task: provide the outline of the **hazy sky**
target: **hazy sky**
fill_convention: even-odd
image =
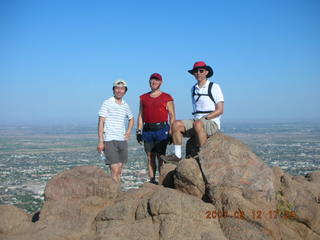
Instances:
[[[118,78],[126,79],[130,89],[125,97],[136,117],[138,110],[138,96],[149,90],[148,80],[150,73],[157,72],[162,73],[164,80],[162,89],[174,97],[176,106],[177,118],[190,118],[192,113],[190,89],[196,80],[186,71],[192,68],[194,61],[203,60],[213,67],[215,73],[212,79],[220,84],[225,97],[225,112],[222,121],[289,121],[320,120],[319,100],[320,80],[320,0],[248,1],[137,1],[48,1],[0,0],[0,124],[61,123],[96,123],[97,113],[104,99],[112,96],[112,82]]]

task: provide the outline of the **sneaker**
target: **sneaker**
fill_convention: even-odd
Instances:
[[[155,179],[155,177],[152,178],[148,181],[153,184],[158,185],[158,183]]]
[[[171,163],[175,165],[179,165],[178,164],[181,159],[182,158],[178,158],[175,154],[170,154],[172,155],[166,155],[168,156],[162,155],[160,156],[160,160],[161,159],[166,163]]]

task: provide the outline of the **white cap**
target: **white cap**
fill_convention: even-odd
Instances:
[[[127,87],[127,82],[126,84],[125,80],[119,79],[115,81],[113,85],[114,87],[122,85],[125,87]]]

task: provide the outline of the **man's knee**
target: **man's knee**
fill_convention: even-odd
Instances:
[[[199,132],[204,130],[204,125],[202,121],[200,120],[196,120],[193,124],[193,126],[196,132]]]
[[[147,160],[150,162],[155,160],[155,158],[156,154],[153,152],[147,152]]]
[[[175,120],[173,124],[172,129],[174,131],[183,131],[184,129],[184,125],[183,121],[179,120]]]
[[[122,171],[121,165],[118,164],[112,167],[112,172],[116,175],[120,175],[121,173],[121,169]]]

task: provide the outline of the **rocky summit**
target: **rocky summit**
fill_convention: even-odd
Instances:
[[[249,240],[290,239],[313,240],[320,239],[320,172],[310,173],[306,176],[292,176],[277,167],[270,168],[243,143],[231,137],[218,133],[209,138],[196,157],[181,160],[178,165],[165,164],[162,168],[158,186],[146,182],[138,189],[121,192],[119,186],[101,169],[95,166],[81,166],[62,172],[49,181],[45,190],[45,202],[40,212],[30,215],[13,206],[0,205],[0,240],[7,240],[142,240],[214,240]]]

